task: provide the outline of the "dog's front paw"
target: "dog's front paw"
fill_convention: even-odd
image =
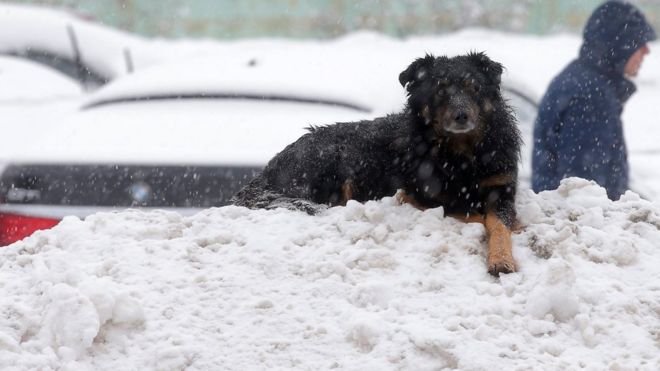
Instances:
[[[504,257],[497,259],[488,259],[488,271],[492,276],[498,277],[500,273],[506,273],[504,274],[512,273],[516,271],[516,267],[512,257]]]

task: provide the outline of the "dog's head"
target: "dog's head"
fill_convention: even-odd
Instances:
[[[431,55],[416,60],[404,71],[399,76],[400,83],[407,89],[409,106],[423,121],[425,125],[431,125],[438,136],[455,136],[472,135],[483,130],[487,118],[494,109],[494,103],[501,100],[500,88],[501,76],[503,70],[502,65],[489,59],[484,53],[470,53],[466,55],[450,58],[446,57],[435,57]]]

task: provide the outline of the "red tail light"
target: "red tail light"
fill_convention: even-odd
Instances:
[[[49,229],[58,224],[61,220],[57,219],[32,217],[5,213],[0,215],[0,246],[4,246],[20,240],[30,235],[37,230]]]

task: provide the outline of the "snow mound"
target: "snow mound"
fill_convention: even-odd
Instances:
[[[0,368],[20,370],[41,369],[86,370],[337,369],[370,370],[397,369],[425,370],[451,368],[466,370],[520,369],[660,370],[660,207],[627,192],[618,202],[608,201],[602,188],[581,179],[568,179],[555,191],[537,194],[522,190],[517,205],[524,231],[514,236],[514,253],[521,271],[494,279],[486,272],[484,228],[477,224],[464,224],[444,216],[441,209],[420,211],[389,198],[363,204],[352,202],[314,217],[284,210],[252,211],[234,206],[207,210],[188,218],[173,213],[132,211],[92,215],[84,221],[70,217],[52,230],[41,232],[0,251]]]

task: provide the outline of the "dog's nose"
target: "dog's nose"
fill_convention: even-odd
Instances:
[[[468,115],[465,111],[461,110],[460,110],[456,112],[455,111],[454,118],[455,122],[459,123],[460,124],[466,124],[468,121]]]

